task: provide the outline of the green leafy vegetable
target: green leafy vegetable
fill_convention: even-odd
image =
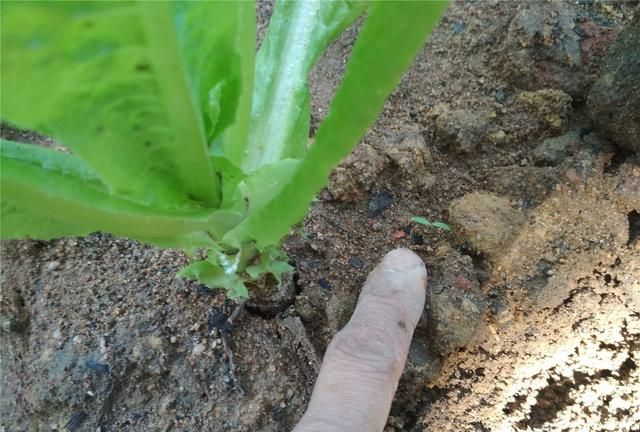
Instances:
[[[366,3],[358,2],[315,0],[304,1],[283,1],[277,3],[265,40],[257,56],[251,131],[248,143],[248,154],[243,160],[243,168],[250,172],[263,165],[287,158],[301,158],[305,152],[309,133],[310,111],[310,98],[306,82],[309,71],[332,40],[365,9]]]
[[[373,121],[446,4],[441,2],[282,1],[277,2],[264,43],[255,55],[255,5],[251,2],[134,1],[112,2],[4,2],[0,18],[2,75],[2,120],[52,136],[70,149],[70,153],[1,140],[2,238],[28,238],[47,239],[104,231],[165,247],[175,247],[207,258],[192,263],[179,273],[213,287],[225,287],[230,297],[247,297],[246,283],[271,273],[277,279],[292,268],[277,247],[290,228],[304,216],[314,195],[323,187],[332,168],[347,155]],[[334,38],[366,10],[366,18],[329,113],[309,148],[310,103],[306,76]]]
[[[290,227],[304,216],[315,193],[325,185],[331,170],[347,155],[377,116],[387,95],[394,89],[404,71],[423,42],[426,35],[435,24],[445,4],[441,2],[374,2],[368,13],[368,18],[361,31],[355,46],[343,80],[331,105],[329,114],[319,129],[314,143],[305,155],[296,171],[280,193],[261,209],[248,217],[236,228],[225,236],[225,240],[236,243],[245,238],[253,238],[261,245],[275,245],[289,232]],[[269,220],[270,224],[264,224],[263,220]]]

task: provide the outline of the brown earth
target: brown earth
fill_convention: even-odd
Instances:
[[[294,229],[284,245],[296,267],[296,300],[287,310],[270,319],[247,312],[238,322],[231,336],[239,387],[232,384],[219,331],[213,324],[216,312],[230,313],[234,306],[221,295],[174,276],[187,259],[174,250],[160,250],[104,234],[47,242],[10,240],[2,243],[0,431],[210,431],[289,430],[300,418],[310,395],[319,362],[330,338],[347,321],[365,277],[387,250],[404,245],[419,253],[431,273],[428,300],[389,419],[387,431],[639,431],[640,423],[640,158],[617,146],[615,134],[601,132],[589,123],[585,101],[606,50],[632,17],[638,2],[488,2],[454,3],[356,151],[336,171],[303,223]],[[311,77],[314,128],[326,112],[358,28],[353,27],[334,43]],[[412,215],[449,223],[452,233],[410,222]],[[2,137],[43,143],[43,138],[4,127]],[[272,7],[262,2],[258,9],[262,30]]]

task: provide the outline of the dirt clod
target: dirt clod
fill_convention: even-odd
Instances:
[[[427,327],[431,336],[430,345],[434,347],[437,355],[445,355],[457,349],[464,347],[469,343],[481,324],[486,306],[485,296],[480,289],[480,285],[477,279],[472,258],[457,251],[447,246],[442,246],[434,254],[436,261],[427,298]]]
[[[418,126],[407,126],[400,132],[389,131],[385,135],[381,143],[377,144],[377,148],[390,159],[396,169],[400,174],[402,179],[406,184],[407,189],[423,192],[435,183],[435,179],[432,173],[433,158]]]
[[[566,129],[569,116],[572,99],[569,95],[560,90],[550,89],[544,89],[536,91],[529,91],[519,94],[516,100],[518,104],[532,114],[533,118],[539,122],[542,128],[546,128],[553,132],[560,132]]]
[[[511,81],[519,87],[529,90],[537,90],[545,88],[556,88],[574,96],[580,94],[584,88],[581,71],[582,61],[580,46],[580,38],[574,31],[577,7],[567,2],[536,1],[538,2],[523,2],[518,5],[518,11],[509,25],[501,52],[504,57],[505,70]]]
[[[435,123],[435,133],[439,142],[456,152],[462,154],[467,154],[472,153],[485,137],[489,121],[490,114],[483,112],[476,112],[465,109],[451,109],[447,104],[441,103],[432,108],[427,114],[427,120]]]
[[[603,130],[610,134],[614,141],[619,145],[640,154],[640,91],[640,13],[636,13],[634,19],[623,31],[603,59],[604,65],[600,76],[590,91],[588,100],[589,114],[593,122]]]
[[[478,253],[494,257],[500,253],[511,235],[524,221],[524,214],[519,210],[514,208],[509,201],[494,194],[476,192],[452,201],[449,210],[451,221],[458,228],[466,243]]]
[[[368,192],[375,183],[378,176],[385,168],[388,164],[388,160],[383,156],[373,147],[365,143],[361,143],[353,153],[349,155],[345,161],[333,171],[328,188],[333,199],[350,202],[356,201],[361,198],[364,193]]]
[[[560,164],[571,152],[576,150],[580,143],[580,138],[578,134],[572,131],[566,134],[556,137],[544,139],[532,152],[532,157],[536,165],[541,166],[555,166]]]

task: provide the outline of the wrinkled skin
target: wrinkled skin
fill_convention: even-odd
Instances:
[[[308,408],[294,432],[383,431],[400,376],[404,368],[413,332],[424,308],[427,277],[425,265],[417,255],[407,249],[397,249],[388,253],[370,274],[363,288],[351,320],[334,338],[327,349]]]

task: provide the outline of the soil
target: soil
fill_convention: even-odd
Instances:
[[[586,99],[607,50],[638,10],[637,2],[454,2],[355,152],[337,168],[305,219],[283,244],[296,268],[294,303],[274,317],[246,312],[236,323],[231,335],[237,383],[230,372],[217,319],[235,308],[222,294],[174,276],[187,261],[179,251],[158,249],[98,232],[85,238],[2,242],[0,431],[278,431],[291,429],[304,412],[325,347],[348,318],[367,274],[389,249],[408,246],[425,260],[430,274],[428,299],[388,421],[386,431],[639,431],[640,423],[640,157],[617,145],[615,133],[602,131],[589,122]],[[312,73],[313,131],[326,112],[358,30],[356,24],[334,43]],[[4,126],[2,136],[52,146],[51,140]],[[410,222],[414,215],[451,225],[451,232]],[[273,5],[259,2],[258,13],[262,33]]]

